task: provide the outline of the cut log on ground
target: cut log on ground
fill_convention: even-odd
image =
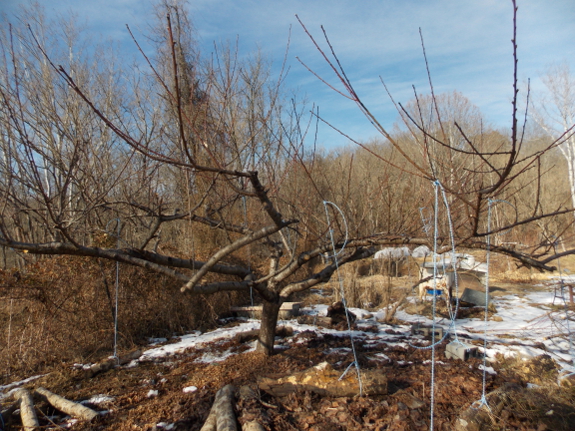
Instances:
[[[342,372],[334,370],[326,361],[320,364],[302,372],[289,376],[278,379],[267,378],[265,377],[259,379],[258,385],[260,389],[274,396],[282,397],[294,392],[309,391],[316,393],[323,396],[344,397],[352,397],[360,394],[360,388],[357,373],[355,368],[349,370],[345,376],[341,378]],[[381,370],[373,369],[361,370],[361,379],[363,395],[382,395],[387,394],[387,377]]]
[[[211,409],[207,419],[200,431],[216,431],[217,426],[216,419],[216,411],[214,407],[213,405]]]
[[[33,401],[32,397],[29,391],[25,389],[20,389],[14,393],[14,398],[20,400],[20,413],[23,427],[24,431],[34,431],[39,428],[39,423],[36,415]]]
[[[213,405],[207,420],[201,429],[201,431],[237,431],[237,423],[233,408],[234,387],[231,385],[226,385],[217,392]]]
[[[90,421],[99,416],[97,412],[81,404],[73,402],[67,399],[53,393],[41,387],[38,387],[35,392],[43,397],[53,406],[57,409],[69,415],[83,420]]]
[[[139,358],[142,354],[142,350],[136,350],[118,358],[109,358],[105,360],[91,366],[85,370],[85,374],[88,379],[102,372],[105,372],[116,367],[120,365],[124,365],[134,360]]]
[[[233,408],[234,387],[231,385],[227,385],[218,391],[219,395],[216,398],[214,406],[216,410],[217,422],[217,431],[237,431],[237,424]]]

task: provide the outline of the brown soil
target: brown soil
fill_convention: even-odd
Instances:
[[[348,398],[329,398],[306,392],[275,398],[257,389],[258,376],[281,377],[327,360],[335,369],[343,370],[354,360],[349,349],[337,350],[333,348],[351,347],[347,336],[321,335],[311,332],[303,332],[294,337],[274,356],[266,357],[254,352],[243,353],[249,346],[234,340],[190,350],[178,355],[164,358],[160,361],[143,363],[133,368],[117,368],[89,379],[69,365],[64,365],[47,376],[30,384],[31,388],[40,386],[73,400],[85,400],[97,394],[105,394],[114,400],[93,408],[110,411],[93,423],[75,423],[69,430],[161,430],[157,423],[175,424],[173,430],[199,430],[207,417],[217,390],[230,382],[237,387],[247,385],[256,391],[256,398],[238,400],[235,406],[239,424],[256,419],[268,430],[428,430],[430,422],[431,351],[390,345],[384,342],[366,343],[358,340],[356,344],[362,369],[379,368],[385,371],[389,384],[389,395]],[[444,359],[445,342],[436,349],[434,430],[453,430],[458,414],[482,397],[482,373],[477,366],[482,362],[474,357],[467,362]],[[514,430],[544,430],[573,428],[556,428],[551,416],[530,418],[506,409],[504,417],[496,419],[497,429]],[[487,392],[499,387],[507,381],[525,385],[525,377],[508,366],[497,368],[497,376],[487,375]],[[217,353],[233,348],[239,353],[222,362],[209,364],[194,362],[206,351]],[[575,393],[565,413],[575,415]],[[196,385],[197,392],[183,393],[182,388]],[[46,416],[56,414],[44,406],[37,404]],[[376,353],[384,353],[390,360],[374,360]],[[396,341],[410,341],[398,331]],[[43,426],[49,426],[50,422],[40,413]],[[158,396],[148,397],[149,390],[158,390]],[[53,417],[51,421],[57,424],[61,417]],[[13,429],[19,425],[16,418]],[[391,326],[388,333],[395,334]]]

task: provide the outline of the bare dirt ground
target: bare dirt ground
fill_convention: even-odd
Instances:
[[[260,376],[282,376],[306,369],[326,360],[342,371],[353,361],[351,353],[333,348],[350,346],[349,338],[305,332],[297,335],[293,347],[268,358],[254,352],[236,354],[222,362],[208,364],[193,361],[208,350],[215,353],[233,348],[240,352],[247,350],[247,345],[234,340],[189,351],[156,363],[148,362],[133,368],[117,368],[91,378],[67,364],[29,385],[33,387],[42,386],[72,400],[87,400],[97,394],[104,394],[112,399],[101,405],[92,405],[95,409],[109,411],[93,423],[79,423],[62,425],[74,430],[199,430],[207,417],[217,390],[230,383],[238,388],[248,385],[258,396],[250,399],[238,398],[235,407],[239,423],[256,419],[268,430],[428,430],[430,425],[430,350],[371,344],[358,347],[361,368],[383,368],[389,380],[389,394],[380,396],[345,398],[329,398],[306,392],[276,398],[258,390],[257,381]],[[435,372],[435,389],[434,430],[452,430],[459,413],[470,405],[470,400],[480,400],[482,392],[482,379],[477,370],[479,359],[445,361],[443,354],[444,345],[437,348],[438,365]],[[537,395],[535,406],[526,401],[521,409],[509,403],[494,420],[494,430],[570,430],[575,422],[575,393],[571,390],[571,399]],[[499,387],[513,381],[523,386],[534,379],[517,369],[500,364],[495,366],[497,375],[487,374],[487,392]],[[541,384],[554,379],[554,370],[543,362],[543,368],[536,363],[531,372],[538,375]],[[39,415],[45,428],[62,429],[52,424],[61,423],[62,417],[48,417],[55,412],[45,407]],[[383,349],[389,360],[383,362],[370,360],[370,355]],[[198,391],[184,394],[183,387],[196,386]],[[150,390],[157,390],[157,396],[149,396]],[[12,429],[19,429],[16,421]]]

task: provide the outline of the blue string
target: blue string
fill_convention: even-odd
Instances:
[[[451,301],[446,305],[452,322],[449,328],[453,327],[453,330],[455,341],[463,344],[458,340],[457,333],[455,330],[455,321],[459,307],[459,289],[457,269],[457,258],[455,246],[455,238],[453,224],[451,216],[449,204],[446,193],[442,185],[439,182],[439,187],[441,188],[442,194],[448,220],[451,245],[452,251],[451,264],[454,274],[456,303],[454,312],[451,306]],[[445,266],[444,268],[444,273],[446,273]]]
[[[434,210],[434,231],[433,254],[433,279],[432,286],[434,291],[432,307],[432,337],[430,346],[421,347],[412,345],[414,348],[423,350],[432,349],[431,366],[430,411],[430,430],[433,431],[434,427],[434,413],[435,401],[434,397],[435,387],[435,347],[444,341],[452,330],[455,336],[455,341],[463,345],[457,338],[457,333],[455,329],[455,321],[459,306],[458,283],[455,243],[453,224],[450,212],[449,204],[446,193],[438,179],[433,182],[435,195]],[[435,293],[437,285],[437,272],[438,261],[437,257],[438,229],[439,197],[439,188],[442,192],[442,196],[446,211],[449,224],[449,228],[452,251],[451,265],[454,272],[456,292],[456,301],[455,312],[452,308],[448,297],[447,306],[450,316],[450,324],[447,330],[438,342],[435,341],[436,317],[436,297]],[[420,211],[424,225],[424,229],[427,233],[426,225],[421,207]],[[442,262],[444,276],[447,277],[447,272],[445,266],[445,261]]]

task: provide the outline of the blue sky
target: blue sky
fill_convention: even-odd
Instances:
[[[304,93],[309,101],[319,106],[322,117],[356,139],[365,140],[375,136],[375,132],[353,103],[336,94],[315,78],[296,60],[296,56],[332,83],[337,83],[295,19],[297,13],[316,38],[321,39],[320,24],[325,27],[333,45],[358,92],[384,125],[390,128],[398,116],[380,83],[379,76],[385,80],[397,101],[406,102],[413,96],[412,84],[421,93],[428,92],[427,77],[420,44],[418,28],[422,29],[436,93],[459,90],[482,110],[488,121],[498,128],[510,127],[511,119],[512,75],[512,3],[506,0],[292,0],[288,1],[222,0],[192,0],[189,5],[203,52],[210,53],[214,41],[239,40],[241,53],[248,54],[258,47],[279,67],[282,61],[291,25],[291,42],[288,61],[290,68],[287,85]],[[575,72],[575,0],[518,0],[519,80],[523,82],[530,77],[535,92],[541,87],[539,76],[554,62],[567,62]],[[151,14],[151,2],[147,0],[39,0],[49,15],[75,13],[95,36],[117,40],[125,50],[132,50],[132,44],[125,29],[126,22],[137,32],[144,33]],[[328,148],[344,146],[348,141],[324,125],[320,130],[319,145]],[[10,13],[26,1],[20,0],[0,0],[0,12]]]

